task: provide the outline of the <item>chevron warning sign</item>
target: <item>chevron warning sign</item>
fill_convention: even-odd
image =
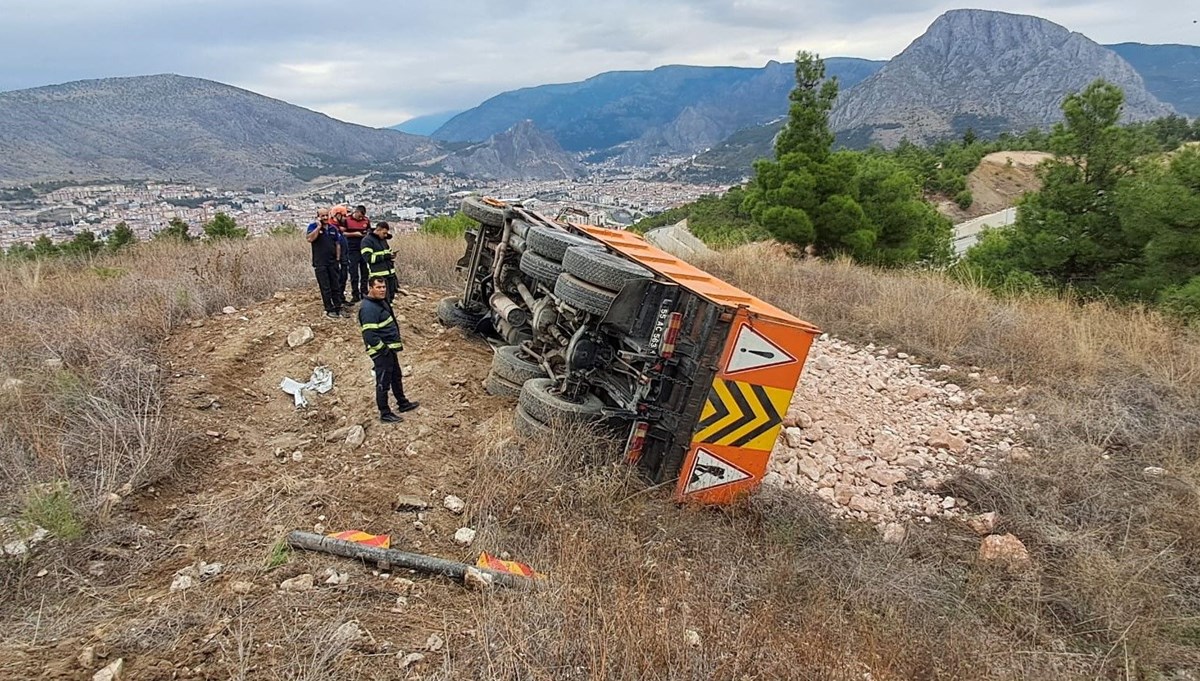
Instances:
[[[692,442],[721,445],[767,451],[773,448],[793,391],[718,378],[713,383]]]
[[[381,548],[390,548],[390,535],[374,535],[358,530],[344,531],[327,535],[332,538],[361,544],[372,547]]]

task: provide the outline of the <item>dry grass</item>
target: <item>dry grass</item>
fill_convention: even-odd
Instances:
[[[552,577],[547,588],[531,593],[499,591],[468,598],[456,592],[427,595],[447,635],[449,653],[416,671],[425,678],[555,679],[560,678],[726,679],[1159,678],[1200,667],[1200,352],[1195,337],[1150,312],[1051,299],[998,300],[935,275],[875,272],[841,263],[796,262],[764,245],[724,253],[706,267],[844,338],[893,344],[932,363],[987,367],[1026,387],[1023,406],[1038,413],[1043,426],[1027,435],[1043,454],[1030,464],[1009,466],[988,480],[962,476],[947,490],[1001,516],[1001,530],[1014,532],[1030,547],[1038,568],[1017,576],[974,564],[978,538],[954,524],[915,527],[901,547],[881,544],[871,529],[835,523],[814,502],[781,493],[761,494],[744,506],[723,512],[677,507],[599,454],[606,443],[587,431],[524,445],[513,440],[501,414],[471,455],[478,474],[470,498],[481,545],[501,546]],[[27,381],[2,407],[27,418],[4,420],[0,432],[0,510],[18,510],[30,484],[66,480],[97,543],[104,542],[102,496],[115,485],[147,483],[176,465],[168,451],[185,451],[161,410],[160,343],[180,321],[269,296],[278,288],[312,285],[304,242],[272,239],[217,246],[145,245],[133,255],[72,268],[60,263],[0,268],[0,373]],[[148,614],[128,637],[162,647],[221,621],[211,645],[223,675],[235,678],[393,678],[394,659],[329,646],[335,626],[393,598],[365,586],[351,594],[325,593],[290,610],[255,614],[225,596],[181,626],[179,613]],[[441,239],[403,238],[397,240],[404,283],[450,287],[460,243]],[[258,569],[270,547],[255,545],[243,556]],[[324,559],[300,557],[280,571],[311,569]],[[29,577],[13,572],[3,580],[21,596]],[[253,660],[247,651],[269,639],[277,652]],[[1167,467],[1167,477],[1144,476],[1147,464]],[[397,623],[426,632],[439,622]],[[42,366],[50,358],[62,358],[62,370]],[[270,521],[299,511],[277,508]],[[67,621],[51,601],[46,610]]]
[[[0,382],[17,378],[21,387],[0,392],[0,408],[11,417],[0,420],[0,515],[21,515],[32,503],[43,508],[39,491],[48,484],[64,492],[55,498],[55,516],[64,516],[63,527],[81,524],[95,531],[106,523],[114,494],[127,494],[173,472],[199,443],[189,442],[164,414],[162,360],[171,354],[163,344],[177,324],[270,297],[278,289],[314,286],[308,246],[299,236],[219,243],[143,243],[130,252],[83,261],[65,260],[2,264],[0,272]],[[453,279],[453,261],[460,247],[443,239],[417,237],[398,239],[400,274],[403,284],[449,286]],[[0,585],[22,581],[8,564],[0,572]]]

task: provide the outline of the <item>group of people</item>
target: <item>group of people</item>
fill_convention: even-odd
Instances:
[[[368,291],[370,277],[380,276],[388,280],[388,299],[390,303],[395,291],[395,272],[392,253],[387,243],[390,238],[390,225],[386,222],[372,223],[366,214],[366,206],[358,205],[351,213],[344,205],[318,209],[315,221],[307,227],[306,237],[312,248],[312,260],[326,315],[332,318],[349,316],[345,309],[362,299]],[[350,284],[350,300],[346,298],[346,283]]]
[[[403,347],[399,326],[391,306],[397,287],[393,253],[389,245],[390,225],[383,221],[374,223],[367,217],[365,206],[359,205],[351,213],[344,205],[318,209],[315,221],[307,227],[306,238],[311,247],[313,267],[326,316],[332,318],[348,318],[347,308],[361,302],[357,316],[367,354],[373,361],[376,384],[376,401],[382,422],[395,423],[402,420],[398,414],[416,409],[420,404],[405,397],[398,354]],[[397,409],[391,410],[388,397],[389,391],[397,402]],[[347,282],[350,286],[351,297],[348,302],[345,295]]]

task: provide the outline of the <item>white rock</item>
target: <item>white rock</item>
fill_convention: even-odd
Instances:
[[[92,678],[93,681],[121,681],[124,667],[124,662],[123,658],[119,658],[95,673]]]
[[[238,580],[230,583],[229,589],[237,594],[248,594],[254,591],[256,587],[252,582]]]
[[[21,379],[15,378],[6,378],[0,386],[0,393],[19,393],[21,389],[26,383]]]
[[[314,589],[314,576],[309,573],[305,573],[286,580],[280,583],[279,588],[282,591],[304,591]]]
[[[978,558],[981,562],[1001,565],[1014,572],[1028,569],[1032,564],[1032,560],[1026,548],[1018,538],[1011,534],[991,535],[984,538],[979,546]]]
[[[304,457],[303,453],[299,450],[295,450],[297,451],[293,451],[290,457],[293,462],[299,462],[303,461]]]
[[[870,514],[880,511],[880,504],[875,500],[863,495],[859,494],[852,497],[847,506],[853,511],[857,511]]]
[[[465,502],[460,498],[454,495],[448,495],[444,498],[443,503],[444,507],[455,514],[462,514],[465,509]]]
[[[806,442],[802,429],[798,427],[788,427],[783,430],[784,439],[788,447],[796,448],[803,446]]]
[[[487,590],[493,586],[494,578],[492,574],[484,572],[473,566],[468,566],[464,575],[463,584],[469,588],[480,591]]]
[[[362,445],[365,440],[365,430],[362,425],[355,425],[350,428],[345,440],[345,444],[352,448],[356,448]]]
[[[231,314],[235,314],[238,310],[232,306],[227,306],[222,309],[222,313],[227,315]]]
[[[956,504],[956,499],[951,496],[945,496],[941,501],[941,507],[944,509],[949,509],[953,508]]]
[[[403,378],[407,378],[411,376],[413,372],[413,368],[410,364],[402,367],[401,373]]]
[[[199,576],[203,579],[207,579],[221,574],[223,570],[223,565],[220,563],[207,563],[201,562],[199,568]]]
[[[418,663],[425,659],[425,654],[414,652],[403,656],[399,663],[399,667],[402,669],[406,669],[413,665]]]
[[[353,620],[344,623],[337,628],[331,638],[335,644],[346,645],[350,645],[356,643],[365,638],[364,634],[357,621]]]
[[[690,647],[695,648],[701,647],[702,641],[698,632],[692,629],[685,629],[683,635],[684,643]]]
[[[804,475],[812,481],[815,482],[821,479],[823,472],[823,466],[808,456],[800,456],[796,462],[796,466],[797,472]]]
[[[973,531],[980,535],[988,535],[994,531],[997,523],[997,514],[994,512],[987,512],[967,518],[966,522]]]
[[[464,527],[460,527],[455,533],[453,539],[455,543],[465,547],[472,544],[477,534],[475,529]]]
[[[297,328],[290,332],[287,337],[287,345],[291,348],[296,348],[306,344],[314,339],[314,333],[310,326],[305,325]]]
[[[868,470],[868,476],[872,481],[881,486],[888,487],[907,480],[907,475],[901,470],[889,468],[876,467]]]
[[[834,361],[825,355],[818,355],[812,363],[813,368],[822,371],[828,371],[834,368],[835,364]]]
[[[94,666],[95,662],[95,650],[94,646],[85,646],[78,655],[76,659],[79,666],[88,669]]]
[[[431,633],[427,639],[425,646],[425,649],[430,652],[439,652],[445,645],[444,639],[436,633]]]
[[[194,577],[188,574],[176,574],[169,588],[169,592],[179,592],[193,587],[197,583]]]
[[[63,367],[63,360],[60,358],[51,358],[44,360],[43,365],[48,368],[53,369],[59,369]]]
[[[1167,470],[1161,467],[1153,466],[1143,468],[1143,474],[1148,477],[1161,477],[1167,475]]]

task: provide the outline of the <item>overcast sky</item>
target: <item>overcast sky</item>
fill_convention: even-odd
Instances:
[[[502,91],[541,84],[581,80],[604,71],[646,69],[666,64],[761,66],[769,60],[790,61],[800,48],[834,56],[888,59],[902,50],[944,11],[963,6],[934,0],[513,0],[378,1],[290,0],[0,0],[0,91],[92,78],[170,73],[207,78],[242,87],[356,123],[385,127],[422,114],[469,108]],[[1127,42],[1200,44],[1200,7],[1192,0],[1013,0],[985,8],[1041,16],[1102,43]]]

